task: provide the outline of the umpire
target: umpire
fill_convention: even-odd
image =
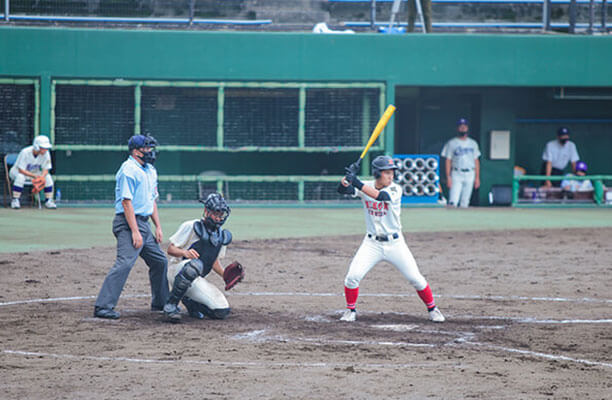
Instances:
[[[151,309],[161,311],[169,296],[169,288],[167,278],[167,259],[160,247],[163,237],[156,201],[158,197],[157,184],[157,172],[153,164],[156,158],[156,149],[157,142],[152,136],[136,135],[129,138],[128,145],[130,156],[121,166],[116,175],[115,200],[115,215],[112,228],[117,241],[117,257],[114,265],[107,274],[95,304],[94,316],[99,318],[116,319],[120,318],[120,313],[114,310],[129,274],[139,255],[143,258],[149,268],[149,277],[152,295]],[[149,224],[150,217],[156,227],[154,235]]]

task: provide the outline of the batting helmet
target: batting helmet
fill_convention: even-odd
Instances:
[[[221,194],[217,192],[212,192],[204,200],[200,200],[205,206],[203,217],[205,223],[209,226],[218,228],[223,225],[229,216],[231,210],[227,203]]]
[[[38,152],[42,149],[51,149],[51,144],[48,137],[43,135],[40,135],[35,138],[33,142],[33,146],[34,150]]]
[[[575,168],[576,172],[581,171],[586,173],[588,169],[588,167],[586,163],[582,161],[578,161],[575,166]]]
[[[397,166],[391,157],[384,155],[380,155],[373,160],[371,166],[372,164],[372,172],[375,179],[379,179],[381,175],[381,171],[385,170],[394,169],[394,179],[397,179],[398,171],[398,167]]]

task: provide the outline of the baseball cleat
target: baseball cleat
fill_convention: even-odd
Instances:
[[[164,307],[163,309],[164,313],[168,320],[172,322],[177,322],[181,320],[180,310],[177,305],[171,303],[167,303]]]
[[[356,319],[356,311],[353,309],[354,310],[348,309],[347,308],[343,315],[340,319],[340,321],[350,322],[354,322]]]
[[[443,322],[445,321],[445,317],[437,307],[436,306],[433,310],[429,311],[429,319],[434,322]]]
[[[106,319],[119,319],[120,317],[120,313],[112,309],[97,307],[95,307],[94,312],[94,317]]]
[[[56,203],[51,199],[47,199],[44,204],[46,209],[56,209],[57,207]]]
[[[20,200],[17,198],[13,198],[11,201],[11,208],[14,209],[20,209]]]

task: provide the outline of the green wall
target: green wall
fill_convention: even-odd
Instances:
[[[431,35],[391,35],[369,34],[345,35],[321,35],[306,33],[272,33],[177,31],[0,27],[0,77],[39,77],[41,85],[41,132],[48,132],[50,127],[50,82],[52,78],[102,78],[235,81],[371,81],[387,83],[387,102],[409,104],[408,110],[399,109],[386,130],[385,145],[388,152],[394,152],[394,146],[413,147],[439,152],[440,144],[454,133],[454,122],[457,113],[470,113],[475,138],[480,142],[483,154],[488,154],[488,132],[492,129],[511,129],[514,147],[510,161],[492,161],[483,156],[483,188],[478,195],[482,204],[491,184],[508,183],[514,161],[531,169],[535,168],[545,141],[553,138],[557,123],[524,123],[517,120],[533,118],[612,118],[610,101],[555,101],[550,94],[555,87],[612,87],[612,38],[604,36],[435,34]],[[612,146],[610,127],[579,122],[571,126],[582,156],[599,172],[612,172],[608,151]],[[396,120],[418,119],[416,126],[437,126],[436,130],[394,139],[392,134]],[[431,100],[440,99],[445,109],[452,110],[439,120],[426,106]],[[428,88],[415,93],[414,88]]]

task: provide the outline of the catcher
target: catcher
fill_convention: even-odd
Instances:
[[[224,319],[230,314],[230,308],[228,302],[220,290],[205,279],[212,269],[225,280],[225,290],[229,290],[244,278],[244,268],[236,261],[225,268],[221,266],[219,259],[224,257],[227,245],[231,244],[232,236],[229,231],[221,228],[229,216],[231,210],[220,193],[212,193],[204,200],[200,200],[204,205],[203,218],[184,222],[169,240],[170,244],[167,250],[169,256],[168,279],[172,289],[167,303],[164,307],[164,312],[169,320],[176,322],[181,319],[179,305],[180,300],[184,304],[190,316],[199,319],[206,317],[213,319]]]

